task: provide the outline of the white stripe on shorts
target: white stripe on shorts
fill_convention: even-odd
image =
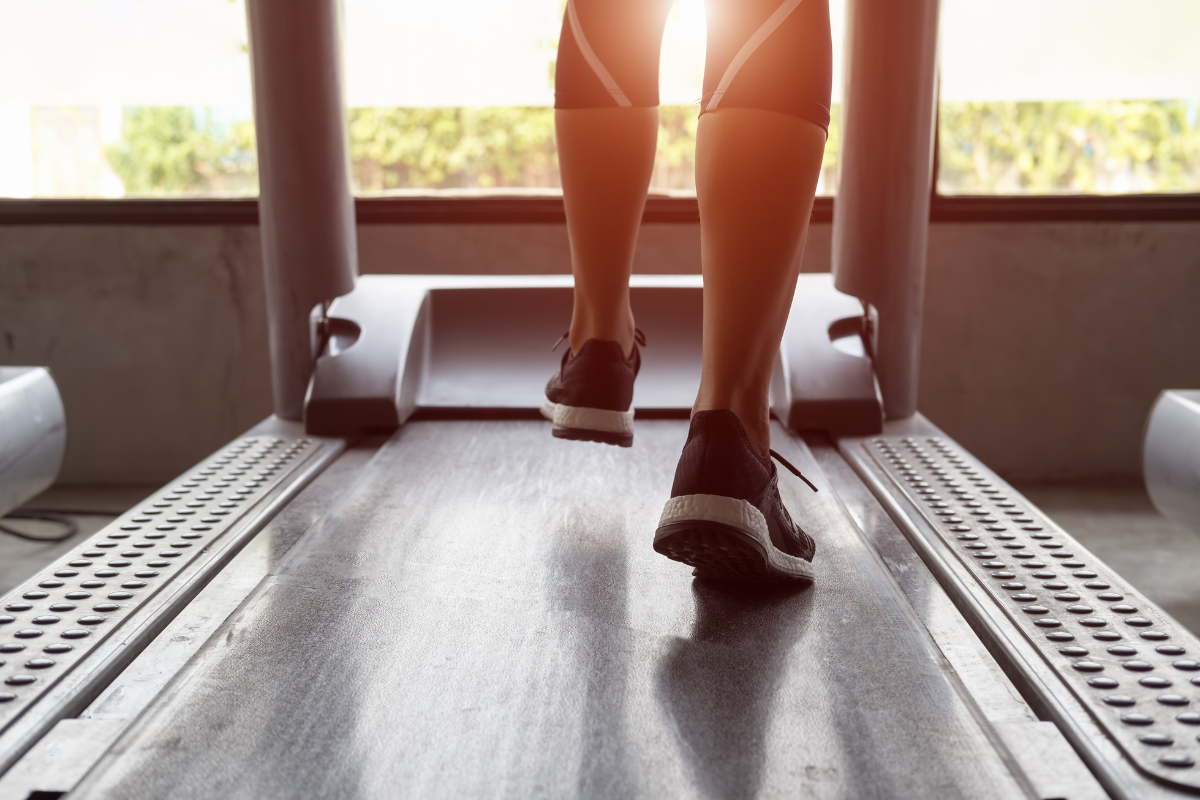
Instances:
[[[585,59],[605,88],[620,107],[631,107],[632,104],[593,51],[585,36],[578,18],[575,6],[575,0],[568,0],[567,9],[567,14],[572,33],[581,52]]]
[[[799,6],[802,0],[785,0],[781,5],[760,27],[739,51],[725,72],[705,110],[710,111],[716,110],[720,101],[734,78],[743,65],[769,35],[782,24],[785,19]]]

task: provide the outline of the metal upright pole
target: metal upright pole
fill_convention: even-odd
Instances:
[[[310,314],[318,304],[352,291],[357,270],[355,215],[351,192],[342,73],[340,8],[337,0],[247,0],[260,186],[259,206],[276,415],[288,419],[302,419],[305,394],[313,360],[310,338]]]
[[[841,113],[841,138],[833,231],[833,266],[836,288],[874,305],[879,313],[878,348],[875,361],[887,418],[910,417],[916,410],[922,309],[937,97],[938,0],[848,0],[845,63],[846,82]]]

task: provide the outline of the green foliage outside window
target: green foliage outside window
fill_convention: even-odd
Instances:
[[[698,127],[699,106],[692,106],[662,106],[659,110],[659,126],[655,164],[651,184],[656,190],[695,191],[694,175],[696,134]]]
[[[1200,191],[1200,125],[1197,102],[1177,101],[944,103],[941,112],[938,190],[948,194],[1014,194]],[[352,109],[349,116],[350,151],[355,189],[367,195],[407,189],[559,187],[552,108]],[[127,196],[191,196],[256,193],[257,181],[252,122],[220,123],[210,111],[176,107],[126,108],[122,140],[105,151],[110,165],[124,183]],[[651,190],[694,191],[694,158],[699,106],[665,106],[660,109],[659,147]],[[823,189],[835,189],[839,110],[834,108],[823,167]]]
[[[553,108],[510,108],[352,109],[349,116],[350,153],[356,189],[367,194],[402,188],[425,189],[532,186],[558,186]]]
[[[125,109],[121,141],[106,148],[105,155],[110,166],[123,183],[126,195],[137,196],[215,195],[252,194],[257,192],[257,172],[253,123],[246,121],[222,125],[207,109],[197,113],[187,107],[134,107]]]
[[[1200,109],[1195,101],[1167,100],[1159,101],[1081,102],[942,103],[940,110],[939,191],[949,194],[1028,194],[1158,192],[1195,192],[1200,190]]]

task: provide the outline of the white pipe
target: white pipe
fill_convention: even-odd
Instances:
[[[65,448],[66,432],[64,408],[56,385],[48,370],[41,367],[0,367],[0,517],[52,485],[60,470]]]

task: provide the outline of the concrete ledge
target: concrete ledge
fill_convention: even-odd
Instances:
[[[930,233],[920,407],[927,416],[1010,480],[1138,477],[1142,426],[1157,392],[1170,386],[1200,385],[1200,222],[933,223]],[[254,226],[57,226],[13,225],[0,234],[0,364],[45,364],[53,370],[67,409],[68,445],[61,480],[72,483],[157,482],[168,478],[268,415],[271,405],[258,235]],[[570,248],[562,225],[360,225],[361,269],[374,273],[568,273]],[[697,224],[645,224],[634,266],[641,273],[688,273],[700,270]],[[802,267],[811,273],[829,270],[830,224],[814,223]]]

